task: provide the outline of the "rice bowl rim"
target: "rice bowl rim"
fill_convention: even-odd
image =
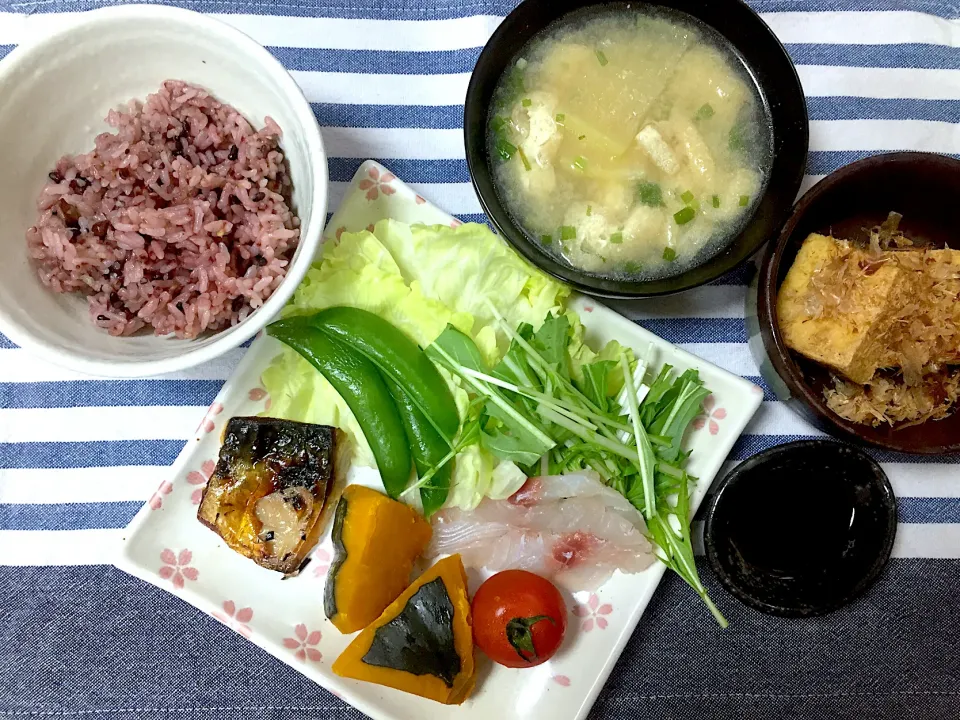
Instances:
[[[41,337],[11,317],[4,306],[0,303],[0,331],[18,346],[53,364],[93,376],[127,378],[134,378],[183,370],[209,361],[242,344],[253,337],[275,317],[291,298],[312,264],[321,244],[326,215],[329,183],[327,157],[320,129],[304,93],[281,63],[260,44],[244,33],[226,23],[190,10],[155,5],[121,5],[84,12],[67,27],[58,28],[18,46],[0,61],[0,98],[5,84],[15,82],[22,67],[35,53],[68,40],[74,33],[97,32],[103,24],[121,20],[140,25],[147,21],[190,26],[207,34],[213,42],[222,42],[237,53],[237,62],[253,63],[289,102],[303,139],[313,183],[312,194],[303,200],[310,208],[310,223],[301,224],[297,249],[279,286],[262,305],[237,325],[188,341],[181,354],[160,359],[96,359],[78,352],[67,350]],[[213,97],[231,106],[230,100],[218,96],[215,88],[208,88]],[[130,98],[117,98],[117,104],[126,102]],[[281,126],[285,134],[291,129]],[[161,343],[166,337],[155,337]]]

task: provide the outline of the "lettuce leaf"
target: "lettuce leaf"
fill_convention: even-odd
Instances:
[[[469,314],[456,312],[437,300],[426,297],[418,287],[406,283],[392,255],[373,233],[363,231],[359,233],[343,233],[339,244],[326,250],[322,262],[313,266],[297,290],[291,303],[285,311],[285,315],[309,314],[332,306],[349,306],[364,309],[377,314],[403,331],[422,346],[429,344],[450,324],[469,332],[475,321]]]
[[[377,224],[374,232],[393,257],[406,283],[418,285],[425,296],[438,301],[455,312],[472,315],[476,324],[473,328],[461,329],[473,336],[484,326],[494,324],[495,316],[490,307],[491,303],[512,328],[525,322],[538,329],[550,311],[560,312],[571,290],[529,264],[512,250],[485,225],[470,223],[454,228],[442,225],[410,225],[387,219]],[[506,348],[506,338],[500,337],[501,347]]]

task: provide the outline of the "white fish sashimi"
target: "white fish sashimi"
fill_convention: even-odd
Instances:
[[[467,566],[497,571],[513,568],[526,569],[551,578],[573,591],[596,589],[618,569],[625,573],[640,573],[655,561],[654,551],[645,534],[643,517],[623,496],[602,484],[593,472],[566,475],[531,478],[510,498],[498,501],[484,500],[473,512],[450,508],[436,514],[433,519],[433,538],[425,553],[428,558],[459,552]]]

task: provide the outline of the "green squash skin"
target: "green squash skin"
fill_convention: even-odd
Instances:
[[[367,664],[392,669],[420,676],[431,675],[443,681],[448,688],[452,688],[455,679],[461,671],[462,662],[455,645],[454,622],[454,607],[442,578],[438,577],[422,586],[409,600],[401,612],[374,632],[373,642],[361,661]]]
[[[336,509],[331,534],[334,551],[334,557],[327,576],[324,592],[324,611],[327,618],[331,620],[337,615],[338,611],[336,600],[336,592],[337,576],[342,566],[347,559],[347,550],[342,539],[343,527],[348,511],[348,502],[345,496],[341,496]]]

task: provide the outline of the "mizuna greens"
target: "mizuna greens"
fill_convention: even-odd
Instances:
[[[682,469],[688,455],[681,447],[684,433],[709,393],[694,369],[678,375],[666,364],[640,401],[634,377],[645,373],[632,366],[630,353],[622,350],[617,360],[601,359],[582,366],[578,378],[571,371],[568,349],[573,335],[568,316],[549,314],[538,331],[525,322],[515,330],[502,327],[511,337],[510,349],[494,367],[488,368],[472,339],[451,325],[425,351],[437,364],[461,378],[481,405],[474,420],[476,442],[496,456],[514,461],[529,475],[539,475],[544,463],[551,474],[592,469],[628,499],[643,515],[664,563],[692,586],[722,626],[727,624],[702,585],[696,569],[690,535],[690,489],[695,480]],[[430,472],[418,485],[429,485]],[[613,397],[620,388],[621,403]]]

